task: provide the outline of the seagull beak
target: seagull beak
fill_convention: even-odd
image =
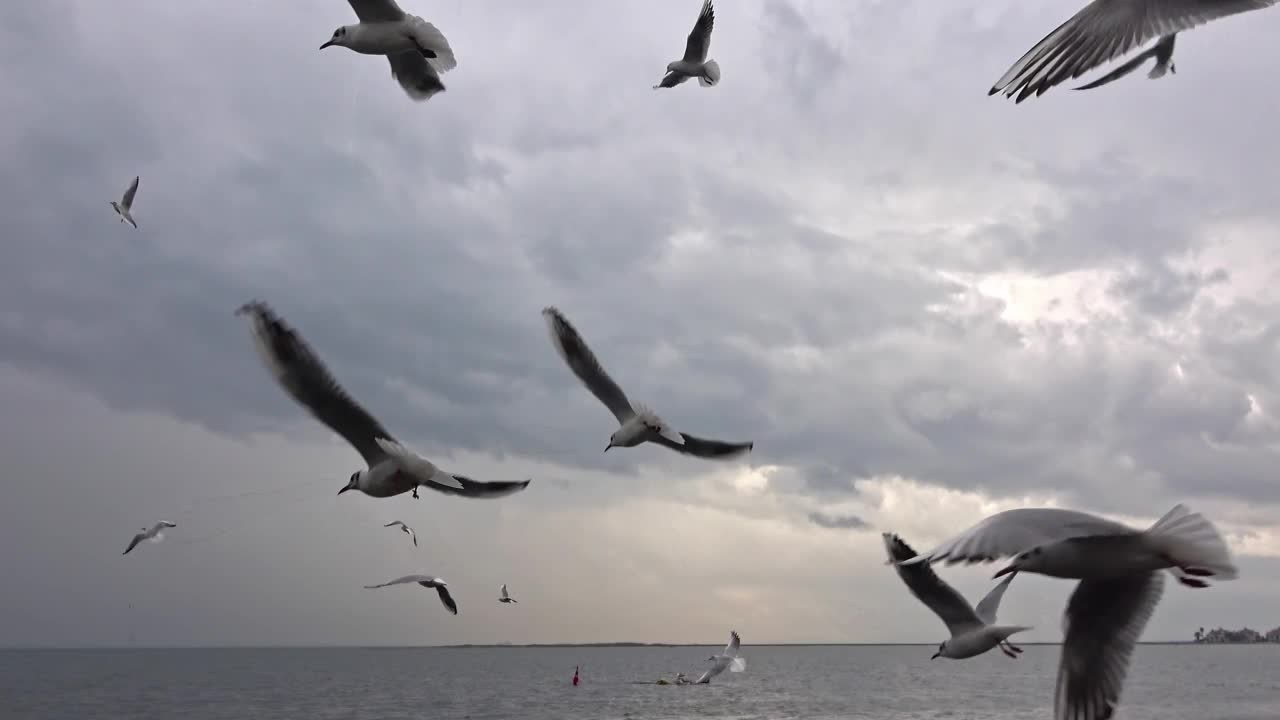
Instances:
[[[604,452],[606,452],[613,446],[611,442],[604,450]]]
[[[936,653],[931,656],[931,660],[934,659],[935,659],[941,656],[941,653],[939,652],[937,653]]]
[[[334,42],[331,38],[331,40],[327,41],[319,47],[320,51],[334,44]]]
[[[345,486],[339,490],[337,494],[338,495],[340,495],[347,491],[351,489],[350,486]]]
[[[1019,570],[1013,565],[1011,565],[1001,570],[994,574],[992,579],[998,578],[1003,576],[1007,574],[1015,573]]]

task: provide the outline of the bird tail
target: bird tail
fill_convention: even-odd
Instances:
[[[735,657],[731,662],[729,668],[730,672],[742,672],[746,670],[746,662],[744,657]]]
[[[1217,529],[1203,516],[1190,510],[1179,503],[1145,532],[1160,550],[1179,568],[1192,576],[1214,577],[1220,580],[1230,580],[1238,577],[1238,570],[1233,564],[1229,548]]]
[[[415,16],[411,18],[411,31],[417,44],[426,51],[433,53],[435,57],[427,56],[427,62],[439,73],[444,73],[456,67],[457,63],[453,52],[444,34],[431,23]]]
[[[699,84],[704,87],[709,87],[717,85],[719,83],[721,76],[720,68],[717,62],[713,60],[709,60],[704,63],[703,70],[703,74],[698,77]]]

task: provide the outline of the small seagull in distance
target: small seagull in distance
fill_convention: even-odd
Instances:
[[[941,580],[927,562],[904,566],[897,563],[916,557],[916,552],[896,534],[881,533],[891,563],[912,594],[942,619],[951,634],[951,638],[941,643],[931,659],[943,658],[962,659],[977,656],[997,646],[1009,657],[1016,658],[1023,650],[1008,642],[1007,638],[1014,633],[1031,629],[1027,627],[995,625],[998,608],[1003,595],[1014,575],[1008,577],[989,592],[974,609],[953,587]]]
[[[727,669],[735,673],[744,671],[746,667],[745,659],[739,656],[740,639],[736,631],[731,631],[731,638],[725,649],[719,654],[711,656],[707,659],[714,664],[698,678],[695,684],[707,684],[714,677],[722,673]]]
[[[176,524],[168,521],[161,521],[148,529],[144,527],[139,533],[135,535],[126,549],[122,554],[126,555],[136,547],[142,541],[159,542],[164,539],[164,529],[176,527]]]
[[[410,492],[418,498],[417,487],[422,486],[438,492],[472,498],[496,498],[523,490],[531,481],[505,482],[480,482],[460,475],[444,472],[429,461],[406,449],[392,438],[389,432],[341,387],[306,341],[265,303],[254,301],[241,306],[235,314],[249,317],[255,347],[263,363],[279,386],[317,419],[342,437],[360,453],[368,467],[352,474],[348,483],[337,494],[356,489],[372,497],[383,498]]]
[[[509,596],[507,584],[501,585],[499,602],[504,603],[517,603],[519,602]]]
[[[131,209],[139,184],[140,177],[136,176],[118,203],[115,201],[110,201],[111,207],[116,211],[120,218],[120,222],[126,222],[137,230],[137,225],[131,214]]]
[[[622,390],[609,376],[573,326],[555,307],[547,307],[542,312],[548,326],[553,344],[570,369],[582,382],[614,415],[621,426],[611,436],[605,451],[613,447],[633,447],[647,441],[659,444],[681,453],[704,458],[729,458],[751,451],[754,442],[735,443],[704,439],[674,430],[669,424],[646,407],[637,404],[634,408]]]
[[[415,532],[403,522],[396,520],[383,526],[388,527],[399,526],[403,532],[408,534],[411,538],[415,547],[418,545]]]
[[[707,59],[714,22],[714,10],[711,0],[704,0],[701,10],[694,27],[687,38],[686,49],[682,59],[668,64],[666,74],[654,89],[674,87],[695,76],[703,87],[710,87],[716,85],[721,77],[720,67],[716,61]]]
[[[1001,92],[1019,103],[1033,95],[1039,96],[1068,79],[1072,79],[1113,60],[1158,37],[1167,45],[1156,53],[1168,52],[1170,70],[1173,43],[1171,36],[1223,17],[1273,7],[1278,0],[1094,0],[1029,50],[990,89],[989,96]],[[1157,60],[1157,71],[1163,76],[1161,63]]]
[[[458,611],[457,605],[447,589],[447,584],[442,578],[424,575],[410,575],[377,585],[363,586],[367,589],[375,589],[399,584],[416,583],[425,588],[436,590],[441,601],[451,614],[457,615]]]
[[[345,47],[362,54],[387,56],[392,74],[412,100],[423,101],[446,89],[438,76],[456,67],[454,54],[446,38],[435,26],[419,17],[404,13],[394,0],[348,0],[360,22],[356,24],[339,27],[320,49],[332,46]]]

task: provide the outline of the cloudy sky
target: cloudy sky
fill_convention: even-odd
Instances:
[[[1079,7],[1079,0],[721,0],[711,52],[724,69],[721,86],[650,90],[684,45],[698,1],[410,2],[446,33],[459,58],[444,93],[420,105],[405,98],[382,59],[318,46],[355,15],[341,0],[260,3],[51,0],[0,4],[0,191],[6,206],[0,271],[0,452],[7,476],[0,504],[0,644],[209,644],[409,644],[582,641],[720,642],[731,626],[748,642],[940,641],[945,631],[885,567],[879,531],[894,530],[921,549],[997,510],[1026,505],[1072,506],[1146,525],[1180,501],[1212,517],[1235,547],[1243,577],[1202,592],[1171,585],[1145,637],[1186,639],[1196,626],[1280,625],[1280,203],[1273,118],[1280,114],[1280,10],[1220,22],[1179,38],[1176,75],[1152,83],[1140,74],[1089,94],[1060,89],[1018,106],[985,93],[1014,59]],[[334,495],[362,460],[271,383],[234,309],[252,297],[267,300],[311,342],[345,386],[401,439],[448,468],[481,479],[535,479],[526,492],[499,501]],[[626,390],[687,432],[757,443],[747,461],[702,463],[653,446],[601,453],[615,422],[553,352],[539,311],[560,306]],[[1056,640],[1069,582],[1022,577],[1006,597],[1001,617],[1038,628],[1027,639]],[[455,619],[421,588],[361,589],[410,572],[445,576],[462,609]],[[164,517],[180,524],[165,542],[120,555],[135,530]],[[133,232],[106,205],[140,174]],[[980,596],[994,567],[946,572],[968,595]],[[418,528],[420,549],[383,524],[399,518]],[[504,581],[521,604],[495,602]]]

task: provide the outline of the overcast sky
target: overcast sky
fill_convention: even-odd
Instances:
[[[1242,578],[1201,592],[1171,585],[1145,637],[1185,640],[1197,626],[1280,626],[1280,164],[1272,121],[1280,115],[1280,10],[1220,21],[1179,38],[1176,75],[1149,82],[1142,73],[1088,94],[1060,88],[1020,106],[985,93],[1011,62],[1079,7],[1081,0],[721,0],[711,50],[724,72],[718,88],[650,89],[682,50],[699,1],[405,1],[447,35],[459,61],[442,95],[414,104],[400,91],[383,59],[318,46],[355,16],[342,0],[261,3],[49,0],[0,3],[0,197],[6,198],[0,283],[0,548],[0,644],[5,645],[187,644],[406,644],[585,641],[720,642],[731,627],[750,642],[940,642],[946,631],[885,566],[880,531],[896,531],[920,550],[1002,508],[1049,504],[1100,512],[1144,526],[1181,501],[1215,520],[1237,551]],[[336,495],[361,458],[272,384],[235,309],[252,297],[266,300],[310,341],[345,387],[405,442],[447,468],[480,479],[534,479],[526,492],[497,501]],[[555,355],[539,312],[551,303],[563,309],[629,395],[689,433],[757,443],[746,461],[692,461],[653,445],[601,453],[615,422]],[[1037,626],[1026,640],[1056,640],[1071,582],[1021,576],[1004,599],[1003,620]],[[454,618],[420,587],[361,589],[412,572],[446,577],[461,608]],[[162,518],[179,523],[166,541],[120,556],[133,532]],[[975,599],[991,586],[989,566],[944,572]],[[107,207],[140,174],[133,232]],[[420,547],[384,524],[398,518],[417,528]],[[504,581],[521,604],[495,602]]]

